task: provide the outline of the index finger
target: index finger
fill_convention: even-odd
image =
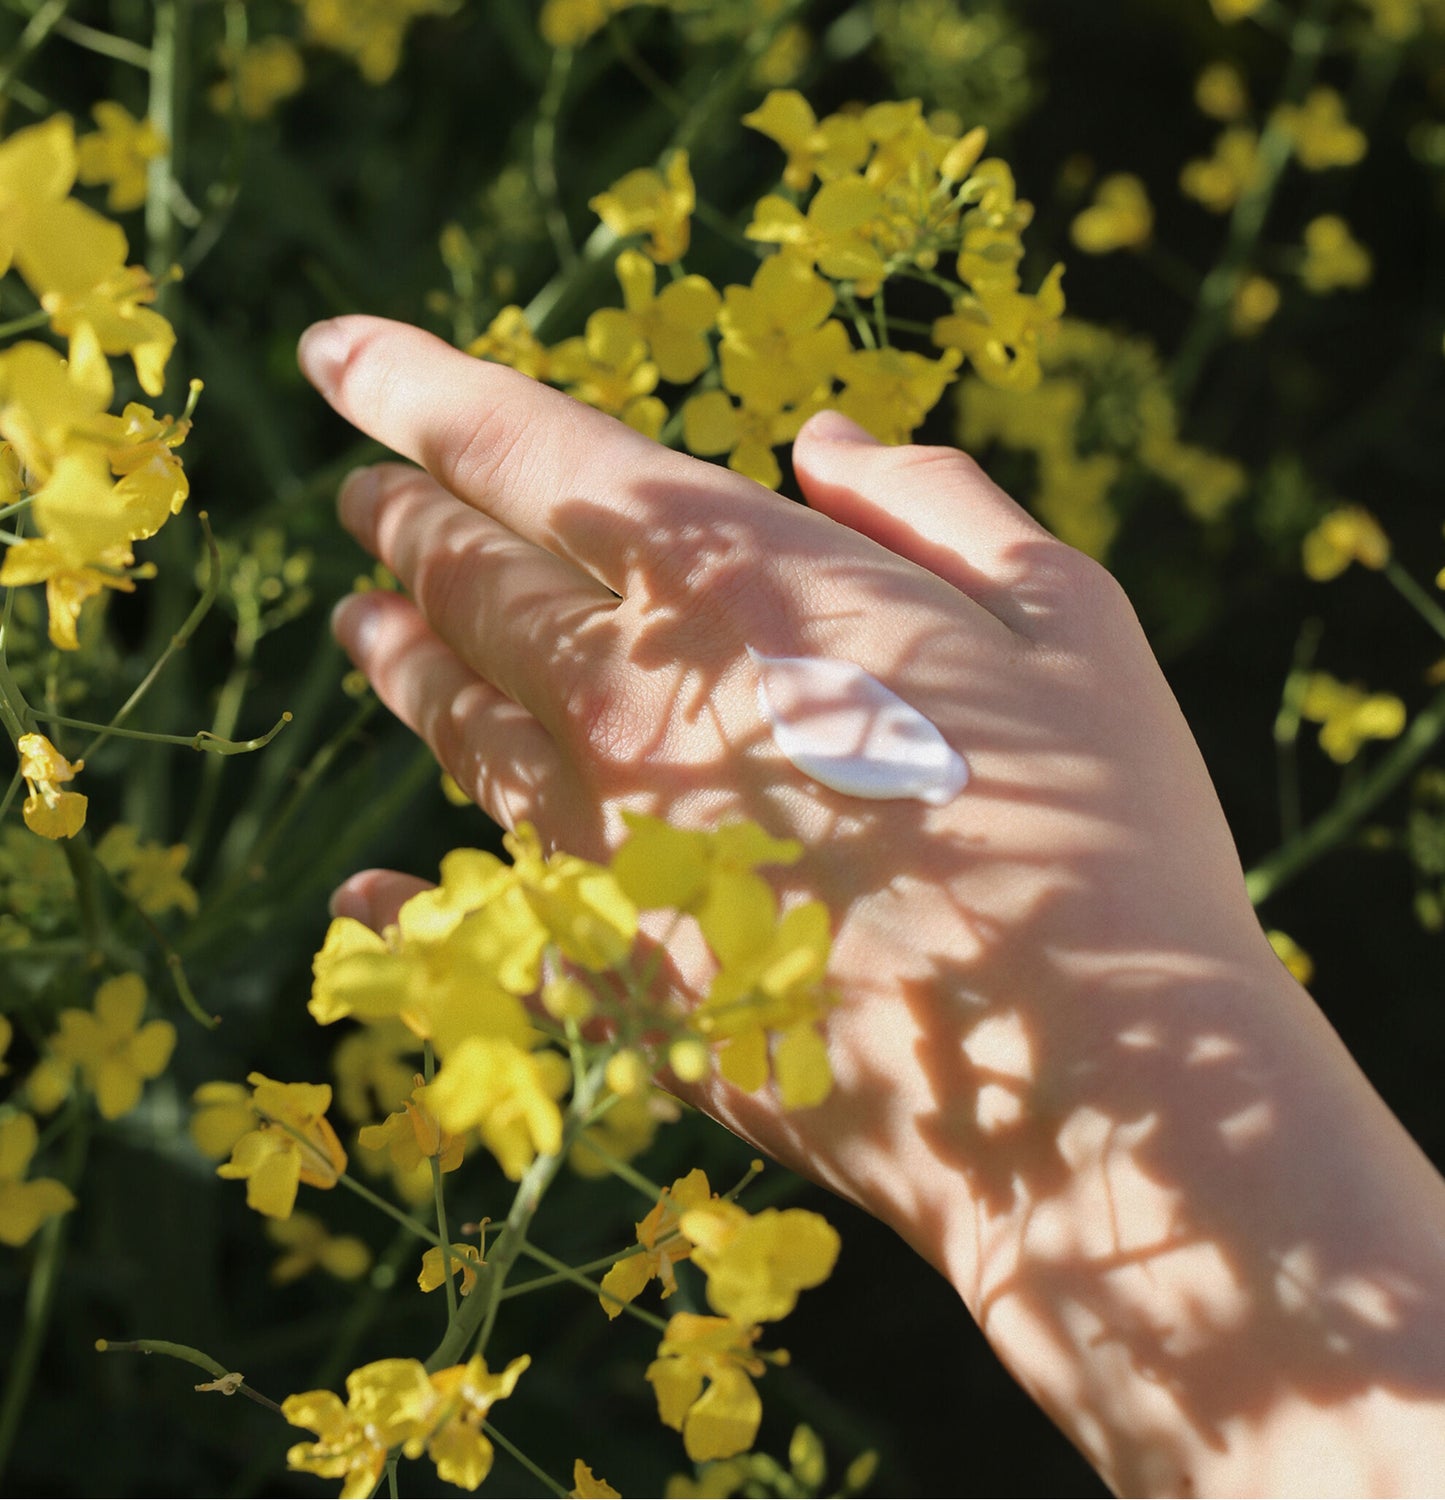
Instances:
[[[655,526],[657,486],[677,484],[676,514],[687,509],[701,465],[650,440],[618,420],[504,366],[482,361],[413,326],[356,314],[312,325],[302,337],[297,356],[304,374],[340,415],[399,454],[421,464],[454,495],[488,514],[519,535],[583,567],[620,595],[630,575],[643,564]],[[713,490],[746,485],[755,502],[782,504],[759,487],[707,465]]]

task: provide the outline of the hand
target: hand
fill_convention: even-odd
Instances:
[[[783,889],[825,900],[836,928],[831,977],[842,1000],[826,1023],[836,1091],[822,1107],[783,1115],[767,1089],[749,1097],[715,1082],[699,1102],[741,1135],[888,1221],[952,1280],[1017,1373],[1117,1487],[1200,1484],[1218,1428],[1310,1374],[1328,1338],[1263,1307],[1291,1245],[1329,1243],[1319,1276],[1439,1273],[1429,1233],[1339,1226],[1422,1190],[1419,1162],[1317,1013],[1273,958],[1250,908],[1228,830],[1196,747],[1126,601],[1105,570],[1050,537],[960,453],[944,448],[885,448],[827,412],[804,427],[793,452],[806,509],[722,469],[673,453],[572,399],[403,326],[357,316],[319,325],[302,340],[302,368],[339,413],[422,468],[384,464],[351,477],[338,502],[343,524],[408,590],[351,597],[336,611],[337,637],[386,702],[499,823],[533,822],[546,845],[600,860],[622,839],[624,807],[700,827],[743,815],[806,846]],[[836,657],[862,666],[931,719],[971,765],[970,785],[946,807],[843,797],[808,779],[780,755],[758,710],[748,645],[767,655]],[[342,888],[339,909],[381,925],[418,883],[373,871]],[[1337,1149],[1296,1200],[1283,1191],[1328,1138]],[[1250,1351],[1287,1325],[1288,1369]],[[698,966],[675,954],[679,990],[696,992]]]

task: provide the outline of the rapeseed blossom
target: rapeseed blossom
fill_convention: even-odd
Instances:
[[[754,1216],[736,1203],[717,1199],[682,1210],[677,1226],[694,1247],[691,1259],[707,1276],[707,1302],[714,1311],[743,1326],[780,1319],[792,1312],[801,1291],[820,1285],[832,1273],[840,1247],[840,1237],[821,1215],[802,1209],[765,1209]]]
[[[602,308],[589,315],[584,335],[564,340],[549,352],[549,377],[577,399],[617,417],[655,441],[659,436],[667,416],[666,405],[652,394],[659,381],[659,366],[648,358],[648,344],[627,312],[618,309]]]
[[[574,1465],[574,1485],[570,1495],[573,1500],[621,1500],[620,1493],[603,1479],[595,1476],[588,1465],[579,1458]]]
[[[1304,169],[1315,171],[1354,165],[1366,155],[1368,143],[1363,132],[1347,120],[1342,97],[1333,89],[1319,86],[1311,90],[1301,105],[1280,105],[1274,112],[1273,123],[1289,137],[1296,158]]]
[[[1353,561],[1373,570],[1380,570],[1389,562],[1391,551],[1389,539],[1373,515],[1362,506],[1341,506],[1328,513],[1306,536],[1302,544],[1303,571],[1314,581],[1327,581],[1344,572]]]
[[[1102,254],[1117,250],[1138,248],[1148,243],[1152,234],[1154,218],[1153,209],[1143,182],[1133,173],[1116,173],[1101,180],[1096,189],[1093,202],[1074,218],[1070,231],[1073,244],[1088,254]]]
[[[143,843],[135,827],[117,823],[109,829],[96,846],[95,853],[100,864],[119,881],[128,898],[148,915],[161,915],[175,907],[189,916],[198,911],[199,899],[195,890],[182,874],[189,857],[189,851],[185,845],[178,844],[167,848],[157,843]]]
[[[54,1057],[78,1070],[93,1095],[102,1118],[112,1121],[130,1112],[139,1103],[145,1082],[159,1076],[165,1069],[177,1040],[174,1025],[162,1019],[140,1024],[146,1001],[146,988],[141,975],[131,972],[112,977],[97,989],[92,1010],[63,1009],[58,1016],[58,1030],[48,1043]]]
[[[13,1247],[25,1244],[47,1220],[74,1208],[76,1201],[70,1190],[57,1180],[43,1177],[27,1180],[27,1173],[38,1142],[38,1129],[33,1118],[26,1113],[10,1113],[0,1118],[0,1243]]]
[[[97,131],[79,138],[76,144],[78,181],[85,186],[108,185],[107,207],[113,214],[138,208],[146,199],[148,163],[166,154],[169,149],[167,137],[149,119],[138,120],[122,105],[114,101],[100,101],[93,106],[92,115],[98,127]]]
[[[622,1304],[633,1302],[654,1278],[662,1282],[661,1297],[668,1298],[677,1288],[675,1264],[691,1256],[693,1245],[679,1230],[681,1215],[715,1200],[703,1169],[694,1169],[663,1190],[655,1206],[635,1226],[640,1253],[619,1258],[599,1283],[604,1296],[599,1299],[610,1320],[620,1313]]]
[[[320,1188],[333,1188],[346,1166],[347,1156],[325,1115],[333,1095],[329,1085],[283,1084],[254,1071],[247,1079],[253,1085],[252,1106],[260,1124],[236,1141],[229,1160],[217,1168],[217,1176],[247,1181],[247,1205],[270,1218],[285,1219],[291,1214],[300,1182]]]
[[[657,264],[670,264],[685,255],[690,242],[690,219],[696,204],[695,186],[690,173],[688,153],[679,149],[671,154],[662,173],[650,168],[635,169],[589,201],[589,206],[610,230],[620,238],[647,235],[646,252]]]
[[[625,249],[618,256],[614,267],[623,291],[626,314],[634,331],[644,342],[662,380],[683,384],[697,378],[711,362],[711,350],[705,335],[714,327],[722,300],[715,288],[703,276],[689,275],[672,281],[656,293],[656,265],[637,250]]]
[[[442,1418],[430,1432],[426,1448],[442,1481],[469,1490],[477,1489],[490,1472],[494,1455],[493,1445],[482,1429],[494,1404],[512,1394],[520,1377],[530,1365],[530,1356],[523,1355],[511,1360],[504,1370],[492,1374],[481,1355],[476,1355],[467,1363],[437,1372],[430,1377]]]
[[[387,1151],[395,1170],[404,1173],[414,1172],[424,1162],[434,1159],[443,1173],[455,1170],[461,1165],[464,1149],[464,1139],[443,1129],[431,1107],[427,1086],[420,1075],[415,1075],[413,1088],[400,1110],[392,1113],[382,1123],[364,1127],[358,1134],[358,1143],[368,1151]]]
[[[378,85],[387,82],[398,66],[403,38],[412,21],[426,15],[447,15],[456,9],[457,0],[295,0],[303,8],[305,39],[350,57],[367,83]]]
[[[216,1162],[229,1156],[239,1140],[257,1126],[258,1118],[252,1103],[252,1093],[243,1084],[221,1080],[201,1084],[192,1095],[192,1112],[188,1130],[199,1152]]]
[[[764,1361],[752,1350],[759,1331],[723,1318],[680,1313],[670,1319],[655,1360],[648,1367],[644,1377],[654,1386],[661,1422],[682,1433],[687,1455],[696,1462],[732,1457],[747,1450],[754,1442],[761,1419],[761,1402],[751,1381],[765,1371]]]
[[[235,109],[248,120],[258,121],[269,117],[279,104],[299,91],[305,82],[305,70],[300,52],[288,38],[268,35],[236,51],[222,46],[217,56],[227,75],[209,89],[207,99],[213,109],[224,114]]]
[[[85,821],[88,799],[84,794],[61,790],[85,766],[83,761],[69,762],[44,735],[32,732],[20,736],[16,743],[20,758],[19,773],[26,783],[27,793],[22,809],[25,824],[31,831],[51,839],[69,838],[79,832]],[[0,572],[0,584],[6,581]]]
[[[494,1154],[505,1177],[518,1182],[538,1154],[549,1155],[559,1152],[562,1144],[562,1114],[557,1102],[571,1084],[571,1070],[563,1057],[552,1051],[530,1052],[505,1039],[471,1036],[450,1052],[428,1090],[438,1120],[446,1130],[459,1134],[475,1127],[483,1144]]]
[[[287,1284],[318,1268],[340,1280],[356,1280],[365,1275],[371,1264],[371,1252],[362,1240],[353,1235],[332,1235],[320,1218],[304,1213],[293,1213],[289,1218],[269,1221],[266,1227],[268,1238],[285,1252],[271,1266],[270,1279],[277,1284]]]
[[[478,1246],[467,1243],[451,1243],[450,1248],[451,1275],[461,1274],[460,1295],[466,1297],[476,1284],[479,1267],[484,1263]],[[419,1288],[424,1292],[431,1292],[443,1285],[446,1279],[446,1259],[440,1246],[432,1246],[423,1255],[421,1268],[417,1279]]]
[[[1261,179],[1262,168],[1257,133],[1247,125],[1231,125],[1217,136],[1211,157],[1191,160],[1181,169],[1180,188],[1184,194],[1196,200],[1211,212],[1222,214],[1230,211],[1244,194],[1254,189]]]
[[[1306,289],[1317,295],[1325,295],[1340,289],[1357,289],[1369,283],[1373,272],[1373,259],[1369,250],[1355,239],[1347,222],[1341,216],[1329,214],[1316,217],[1304,229],[1304,254],[1300,266],[1300,278]]]
[[[1353,760],[1368,739],[1394,739],[1403,732],[1408,718],[1404,703],[1392,694],[1372,694],[1359,687],[1343,683],[1325,673],[1312,673],[1307,677],[1300,705],[1301,717],[1320,725],[1319,739],[1321,747],[1331,759],[1340,765]]]

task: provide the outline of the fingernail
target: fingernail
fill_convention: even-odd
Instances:
[[[334,388],[350,355],[353,341],[347,331],[344,319],[330,319],[312,325],[303,332],[299,341],[297,353],[298,363],[303,373],[317,389],[325,393]]]
[[[367,655],[377,628],[378,614],[374,598],[368,594],[351,594],[344,597],[334,606],[330,621],[331,631],[336,640],[354,657]]]
[[[878,447],[880,441],[870,432],[838,411],[824,410],[814,415],[804,426],[809,437],[829,442],[865,444]]]
[[[350,885],[344,885],[334,891],[328,901],[328,909],[332,918],[348,917],[364,923],[368,923],[369,913],[369,905]]]
[[[358,466],[346,475],[339,488],[337,498],[337,509],[344,523],[348,523],[348,518],[358,518],[359,514],[369,509],[378,492],[377,476],[371,466]]]

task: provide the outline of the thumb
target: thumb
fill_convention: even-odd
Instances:
[[[793,446],[794,469],[808,505],[945,579],[1017,629],[1022,628],[1023,613],[1010,607],[1009,593],[1043,558],[1068,551],[1001,489],[964,452],[944,446],[887,446],[838,411],[823,411],[802,427]]]

